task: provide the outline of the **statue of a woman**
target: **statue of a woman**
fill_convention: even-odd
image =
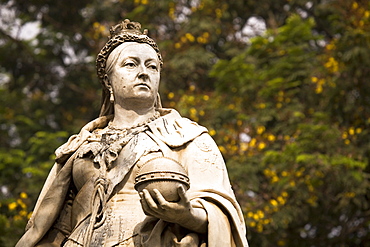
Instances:
[[[162,61],[159,49],[154,41],[141,31],[140,24],[127,20],[111,28],[111,36],[97,57],[97,71],[103,86],[103,99],[100,117],[84,126],[78,135],[74,135],[56,151],[56,161],[44,185],[25,233],[18,243],[16,247],[33,246],[146,246],[150,247],[183,246],[247,246],[245,227],[242,213],[233,193],[223,159],[217,147],[205,128],[181,116],[174,110],[161,108],[158,91]],[[165,176],[164,165],[171,162],[179,165],[187,172],[184,176],[190,180],[190,188],[183,185],[176,185],[175,192],[178,200],[168,202],[159,189],[135,191],[137,176],[146,164],[153,163],[158,176]]]

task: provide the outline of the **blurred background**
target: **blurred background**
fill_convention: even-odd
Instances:
[[[85,124],[98,116],[100,108],[101,87],[96,75],[95,66],[96,55],[107,40],[109,27],[127,18],[140,23],[158,43],[164,58],[161,92],[163,106],[176,109],[183,115],[205,126],[216,141],[225,158],[233,188],[243,209],[250,246],[369,246],[370,238],[369,176],[370,142],[370,1],[350,0],[176,0],[0,0],[0,246],[13,246],[21,235],[46,177],[54,161],[54,150]]]

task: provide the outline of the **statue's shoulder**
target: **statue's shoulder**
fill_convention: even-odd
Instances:
[[[182,146],[186,143],[193,140],[202,134],[208,132],[206,128],[191,120],[181,116],[176,110],[172,109],[160,109],[161,117],[152,122],[148,125],[152,133],[158,138],[165,143],[171,147],[178,147]]]
[[[103,116],[96,119],[95,119],[84,126],[79,133],[71,136],[66,143],[65,143],[61,146],[55,151],[56,157],[56,162],[59,163],[64,163],[68,157],[78,149],[87,139],[91,137],[93,131],[100,128],[104,128],[113,117],[113,115],[108,115],[110,116]]]

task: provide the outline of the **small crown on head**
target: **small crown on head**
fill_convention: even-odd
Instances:
[[[128,19],[125,19],[125,20],[118,24],[110,28],[110,35],[109,39],[113,38],[114,36],[126,33],[130,34],[143,35],[147,35],[148,31],[149,30],[145,29],[143,30],[145,31],[141,32],[141,24],[137,22],[132,22]]]

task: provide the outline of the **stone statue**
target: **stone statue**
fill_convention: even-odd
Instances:
[[[27,225],[25,233],[16,246],[20,247],[31,246],[130,246],[154,247],[187,246],[248,246],[243,215],[232,191],[224,161],[216,145],[205,128],[181,116],[175,110],[162,108],[158,91],[162,61],[161,55],[156,43],[148,36],[146,30],[142,33],[140,24],[126,20],[111,28],[109,40],[97,56],[97,72],[103,86],[103,98],[100,116],[82,128],[79,134],[71,136],[67,142],[56,150],[56,162],[51,170],[37,201],[33,214]]]

